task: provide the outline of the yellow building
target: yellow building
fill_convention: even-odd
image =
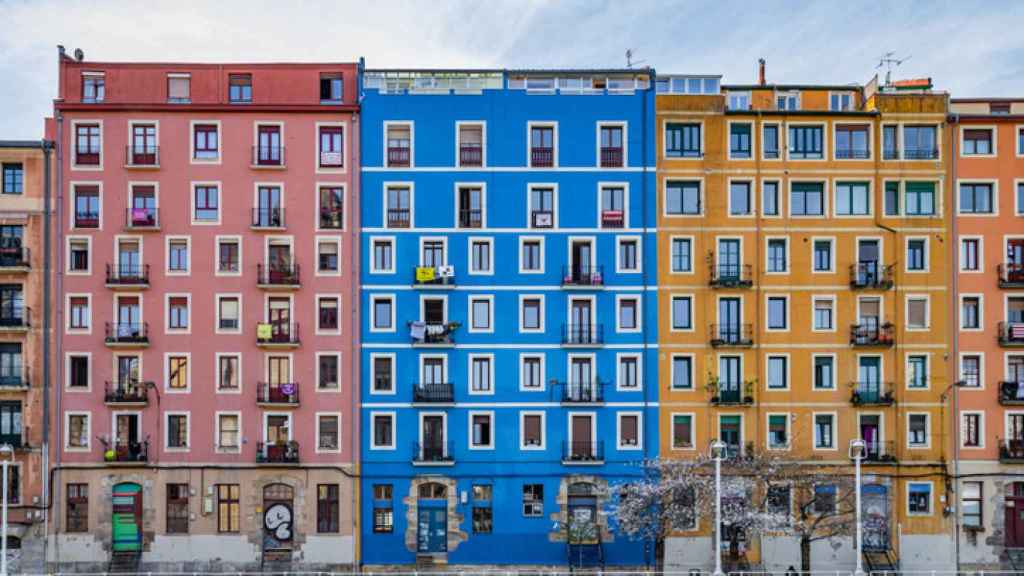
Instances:
[[[929,79],[878,86],[767,85],[762,69],[758,85],[720,85],[718,77],[658,76],[657,125],[661,457],[690,458],[707,451],[711,439],[722,439],[734,454],[774,450],[794,460],[853,472],[848,445],[855,438],[866,440],[864,491],[866,568],[898,562],[904,570],[949,568],[953,564],[944,470],[949,441],[947,397],[951,359],[947,358],[950,260],[947,236],[951,216],[946,93],[932,92]],[[665,543],[666,566],[675,569],[708,568],[713,564],[712,523],[702,518],[693,531],[677,533]],[[746,535],[739,544],[746,563],[772,571],[800,565],[799,546],[791,537]],[[851,540],[814,543],[812,567],[852,569],[856,558]]]

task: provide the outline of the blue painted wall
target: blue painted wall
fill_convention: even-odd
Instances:
[[[654,121],[654,88],[626,94],[540,95],[506,87],[477,94],[384,94],[365,88],[362,101],[361,244],[362,351],[361,544],[364,564],[412,564],[417,554],[406,547],[406,508],[412,479],[429,474],[455,480],[460,497],[457,508],[463,519],[458,529],[469,537],[446,555],[449,564],[566,564],[566,544],[548,540],[560,505],[556,500],[563,479],[576,475],[600,476],[614,486],[639,476],[643,459],[657,456],[657,311],[656,284]],[[566,381],[569,354],[594,354],[599,378],[605,382],[603,406],[564,407],[550,381]],[[419,319],[421,296],[445,296],[449,320],[461,322],[453,349],[412,348],[407,322]],[[596,264],[604,267],[604,289],[572,292],[560,287],[571,235],[596,239]],[[568,317],[568,297],[594,295],[598,322],[604,326],[604,347],[572,350],[561,345],[561,330]],[[419,379],[419,355],[447,355],[448,381],[455,383],[455,405],[441,408],[412,406],[412,388]],[[455,464],[443,468],[412,465],[421,412],[444,412]],[[447,237],[447,260],[456,270],[456,289],[446,291],[413,288],[414,267],[419,263],[420,238]],[[563,465],[562,444],[568,434],[569,412],[595,412],[597,437],[606,454],[602,465]],[[558,168],[528,168],[528,123],[532,121],[558,122]],[[414,168],[384,168],[384,122],[411,121],[414,125]],[[486,122],[486,169],[456,168],[457,121]],[[486,191],[486,228],[456,229],[456,183],[483,183]],[[598,169],[598,122],[627,122],[627,168]],[[414,188],[413,225],[410,229],[386,229],[383,192],[388,182],[411,182]],[[557,184],[557,228],[528,229],[527,199],[529,183]],[[625,183],[628,187],[627,228],[600,228],[598,183]],[[469,395],[469,353],[493,353],[495,378],[493,395]],[[545,450],[520,450],[519,412],[526,410],[545,411]],[[544,334],[519,333],[519,295],[543,294],[545,305]],[[616,295],[642,296],[642,333],[616,333]],[[644,564],[644,543],[618,536],[602,545],[606,564]],[[472,533],[473,484],[492,485],[493,533]],[[494,449],[469,450],[469,411],[494,411]],[[494,331],[486,334],[469,333],[468,298],[477,295],[494,295]],[[373,394],[372,353],[394,353],[396,360],[395,394]],[[641,449],[617,450],[616,412],[642,412]],[[642,273],[616,273],[616,239],[620,235],[642,239]],[[519,237],[544,237],[544,274],[519,274]],[[544,391],[520,391],[520,353],[545,354]],[[394,295],[396,304],[394,333],[371,332],[370,298],[383,294]],[[639,391],[616,390],[617,354],[642,354],[642,377]],[[469,275],[469,238],[493,238],[493,275]],[[371,412],[396,413],[395,450],[372,449]],[[395,238],[395,274],[371,274],[373,236]],[[523,517],[522,485],[544,483],[544,515]],[[394,532],[373,533],[374,509],[390,505],[394,511]],[[391,502],[373,501],[375,484],[393,485]]]

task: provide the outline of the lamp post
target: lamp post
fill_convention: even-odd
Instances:
[[[0,518],[0,524],[2,524],[2,544],[0,544],[0,576],[7,576],[8,519],[8,472],[9,460],[5,458],[2,462],[2,489],[0,489],[0,498],[2,498],[2,518]],[[10,444],[5,444],[0,447],[0,454],[7,454],[13,456],[13,448]]]
[[[712,459],[715,461],[715,557],[715,565],[714,576],[725,576],[722,570],[721,553],[721,534],[722,530],[721,509],[721,463],[726,444],[720,440],[716,439],[710,443],[710,451]]]
[[[864,576],[863,565],[863,555],[861,495],[861,461],[865,453],[866,445],[864,439],[854,439],[850,441],[849,452],[850,458],[854,459],[855,463],[855,481],[856,549],[857,547],[855,576]]]

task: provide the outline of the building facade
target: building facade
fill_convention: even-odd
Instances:
[[[409,564],[562,566],[571,565],[637,565],[652,560],[651,543],[631,541],[616,533],[609,513],[617,485],[643,473],[639,463],[657,454],[655,277],[653,140],[654,100],[649,71],[427,71],[367,70],[363,84],[361,236],[362,343],[361,466],[362,563],[366,566]]]
[[[46,333],[45,316],[49,307],[45,299],[49,287],[44,288],[47,261],[44,234],[46,214],[45,199],[50,190],[48,180],[50,173],[52,148],[45,142],[0,141],[0,291],[0,446],[10,446],[11,452],[0,451],[0,458],[10,461],[7,472],[7,501],[9,508],[9,549],[21,548],[11,555],[14,570],[41,570],[43,557],[47,431],[44,415],[49,374],[46,370]]]
[[[866,441],[864,500],[870,523],[864,549],[867,568],[947,568],[953,564],[946,507],[951,488],[945,478],[950,365],[947,358],[948,252],[950,136],[946,123],[947,96],[930,91],[930,81],[883,87],[776,85],[765,82],[763,65],[758,84],[719,86],[718,77],[659,76],[657,102],[659,345],[660,454],[666,458],[692,458],[707,451],[712,438],[725,441],[730,458],[759,451],[844,474],[852,473],[848,443],[857,437]],[[747,535],[725,531],[724,553],[738,551],[730,564],[776,570],[800,565],[799,541],[788,534]],[[666,541],[665,564],[672,569],[710,568],[714,564],[713,523],[703,518]],[[812,568],[854,569],[856,551],[850,538],[812,544]]]
[[[356,195],[358,154],[355,64],[169,64],[88,62],[60,51],[59,96],[47,132],[58,143],[55,326],[58,331],[53,426],[56,465],[48,561],[56,569],[110,569],[185,570],[284,568],[294,562],[337,569],[355,564],[355,389],[350,384],[358,372],[354,245],[350,242],[360,224],[349,200]]]
[[[959,372],[957,437],[959,484],[958,546],[961,568],[985,568],[1024,569],[1024,518],[1016,509],[1024,505],[1024,487],[1019,478],[1024,462],[1024,218],[1024,101],[1004,99],[953,99],[951,107],[954,135],[956,201],[955,306],[957,313],[951,347]]]

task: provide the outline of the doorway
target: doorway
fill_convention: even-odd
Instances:
[[[434,553],[445,553],[447,549],[447,489],[442,483],[430,482],[419,486],[417,504],[417,552],[429,554]]]
[[[134,483],[121,483],[114,486],[112,492],[112,549],[113,553],[136,552],[142,552],[142,494],[141,485]]]
[[[890,549],[889,525],[889,502],[888,489],[885,485],[873,484],[867,484],[862,487],[863,533],[863,543],[865,551],[886,551]]]
[[[263,539],[262,548],[265,561],[270,556],[274,560],[290,560],[293,540],[294,513],[293,511],[294,489],[287,485],[279,483],[266,485],[263,490]]]

